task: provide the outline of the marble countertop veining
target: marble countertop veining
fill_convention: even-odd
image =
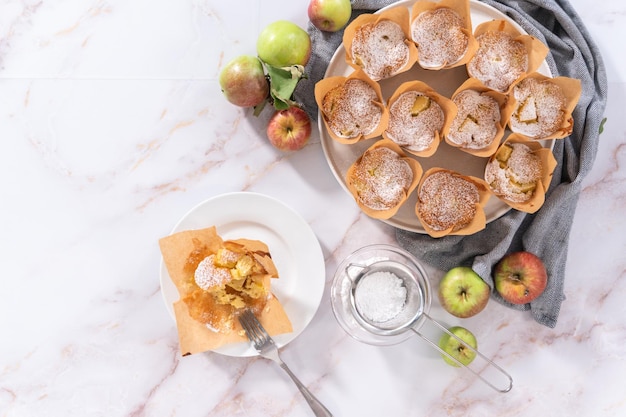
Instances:
[[[281,153],[270,146],[263,135],[269,112],[258,117],[228,104],[219,92],[218,73],[228,60],[240,54],[254,54],[257,35],[266,24],[282,18],[307,26],[306,1],[116,0],[9,0],[0,3],[0,170],[2,175],[0,245],[3,272],[0,284],[0,417],[83,416],[311,416],[308,406],[286,375],[274,364],[263,359],[230,357],[214,353],[180,357],[176,328],[164,304],[159,285],[160,252],[157,243],[189,209],[209,197],[232,191],[254,191],[279,199],[304,217],[320,241],[326,265],[325,289],[320,306],[308,328],[281,352],[286,363],[336,416],[625,416],[626,334],[626,124],[626,60],[619,44],[626,36],[626,3],[616,0],[570,0],[603,53],[609,84],[607,119],[594,167],[585,181],[572,229],[567,266],[566,297],[555,329],[540,326],[527,315],[491,301],[481,314],[462,322],[477,334],[482,352],[493,358],[514,377],[513,391],[497,395],[468,374],[445,365],[436,353],[415,337],[391,347],[375,347],[353,340],[338,325],[332,313],[328,293],[336,267],[348,254],[367,244],[396,242],[392,227],[363,215],[329,170],[315,129],[309,145],[297,153]],[[449,324],[459,323],[433,302],[431,314]],[[429,268],[434,283],[443,273]]]

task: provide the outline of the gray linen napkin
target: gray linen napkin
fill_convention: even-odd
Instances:
[[[543,41],[551,49],[547,62],[554,76],[560,75],[580,79],[582,83],[582,94],[574,115],[574,129],[569,138],[555,141],[554,152],[558,165],[544,204],[538,212],[532,215],[513,210],[487,225],[485,230],[470,236],[449,236],[439,239],[398,229],[396,234],[399,245],[411,252],[419,259],[444,271],[458,265],[469,265],[493,288],[492,266],[507,253],[519,250],[528,250],[543,259],[549,274],[548,286],[542,295],[529,304],[520,306],[507,303],[497,293],[492,292],[493,298],[514,309],[529,310],[537,322],[552,328],[556,326],[564,294],[565,269],[570,231],[583,180],[591,169],[597,152],[599,133],[607,98],[607,86],[606,73],[599,50],[591,38],[581,19],[567,0],[482,0],[512,18],[530,34]],[[313,94],[314,84],[323,77],[330,58],[341,42],[342,32],[324,33],[309,25],[308,29],[313,42],[313,53],[307,68],[309,79],[301,82],[294,97],[303,104],[312,118],[316,120],[318,111]],[[353,0],[353,18],[364,12],[369,13],[394,2],[387,0]]]

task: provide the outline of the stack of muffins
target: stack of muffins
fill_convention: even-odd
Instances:
[[[346,63],[353,71],[347,76],[326,77],[315,85],[315,95],[328,136],[339,143],[349,146],[366,139],[374,142],[352,164],[345,174],[346,185],[361,209],[371,217],[390,220],[413,192],[417,197],[414,212],[425,232],[434,237],[473,234],[486,226],[484,207],[490,197],[494,196],[515,210],[535,213],[543,203],[556,163],[550,149],[543,146],[541,141],[568,137],[573,128],[572,112],[581,94],[581,81],[565,77],[547,77],[537,72],[550,50],[534,37],[520,32],[507,20],[491,20],[472,28],[469,0],[414,0],[383,9],[380,13],[359,15],[344,31],[343,42]],[[445,79],[447,70],[464,67],[468,78],[448,98],[419,78],[398,83],[390,97],[383,97],[380,82],[407,72],[416,65]],[[433,156],[442,142],[473,157],[486,159],[483,177],[464,175],[452,169],[435,167],[423,172],[419,159]]]

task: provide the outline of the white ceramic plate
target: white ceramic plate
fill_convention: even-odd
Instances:
[[[421,80],[446,97],[450,97],[459,86],[468,78],[465,66],[444,70],[435,71],[423,69],[416,63],[412,69],[389,79],[379,81],[386,101],[401,83],[411,80]],[[345,180],[345,174],[353,162],[370,146],[380,138],[375,138],[348,145],[337,143],[328,133],[319,111],[318,123],[323,150],[331,170],[340,184],[349,193]],[[488,158],[480,158],[466,153],[442,141],[436,153],[428,158],[413,157],[420,162],[425,172],[432,167],[439,167],[454,170],[463,174],[482,178]],[[419,233],[426,233],[414,212],[414,208],[417,201],[417,195],[415,191],[400,209],[397,214],[384,222],[398,228]],[[493,7],[474,0],[469,0],[473,28],[484,22],[496,19],[507,20],[522,33],[526,33],[517,23]],[[345,61],[345,50],[342,44],[330,60],[325,76],[348,76],[353,70]],[[508,212],[511,208],[496,197],[491,197],[485,207],[486,218],[488,223]],[[404,0],[386,7],[380,11],[396,7],[405,7],[410,10],[416,0]],[[547,76],[552,76],[545,61],[537,71]],[[553,141],[542,141],[543,146],[553,146]]]
[[[274,337],[276,343],[279,347],[287,344],[302,332],[312,319],[320,303],[325,283],[325,265],[322,251],[317,238],[308,224],[301,216],[278,200],[261,194],[246,192],[235,192],[217,196],[201,203],[192,209],[176,224],[171,233],[215,226],[219,235],[224,239],[233,239],[242,238],[260,240],[267,244],[279,274],[280,278],[272,280],[272,291],[280,301],[293,325],[293,332]],[[179,294],[168,273],[163,260],[161,260],[160,279],[162,294],[170,314],[174,318],[173,303],[179,299]],[[230,356],[254,356],[258,353],[247,343],[237,343],[224,346],[213,351]]]

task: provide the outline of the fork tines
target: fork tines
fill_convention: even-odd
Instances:
[[[239,316],[239,320],[248,337],[254,344],[256,349],[260,349],[264,343],[271,339],[269,335],[258,320],[252,311],[247,309]]]

